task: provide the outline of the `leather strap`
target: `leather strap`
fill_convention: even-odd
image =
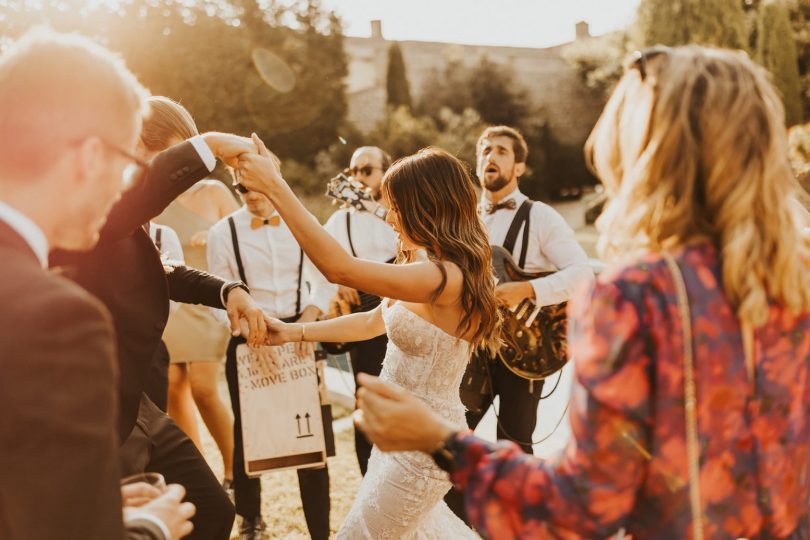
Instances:
[[[689,478],[689,490],[694,540],[704,540],[704,531],[700,486],[700,451],[698,437],[696,393],[696,387],[694,375],[694,365],[691,318],[686,288],[683,276],[675,260],[670,254],[665,252],[663,256],[673,277],[681,320],[683,339],[684,373],[684,401],[686,424],[686,440]]]
[[[240,252],[238,238],[233,217],[229,217],[228,221],[231,233],[231,236],[234,253],[239,275],[242,282],[249,286],[249,285],[246,279],[243,263]]]
[[[162,252],[162,242],[161,238],[162,228],[158,227],[156,229],[155,239],[155,243],[156,247],[159,252]]]
[[[353,244],[351,233],[351,213],[347,211],[346,216],[346,226],[348,241],[351,252],[354,257],[358,257]]]
[[[514,248],[517,238],[518,233],[523,225],[522,245],[521,253],[518,264],[521,269],[524,269],[527,255],[528,239],[530,219],[530,213],[533,201],[527,198],[521,205],[516,212],[511,225],[504,240],[503,247],[514,256]]]

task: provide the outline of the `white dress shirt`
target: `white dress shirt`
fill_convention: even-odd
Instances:
[[[531,281],[537,305],[542,306],[556,304],[569,300],[573,292],[582,284],[595,279],[586,254],[577,241],[573,230],[559,213],[549,206],[541,202],[535,201],[532,206],[529,222],[529,235],[524,270],[528,272],[557,271],[552,275]],[[500,203],[515,199],[516,209],[501,209],[492,214],[487,214],[486,206],[491,202],[483,196],[479,210],[483,221],[489,233],[491,244],[502,246],[517,210],[528,197],[517,189],[498,202]],[[514,246],[513,255],[516,262],[521,259],[523,230],[526,226],[521,226]]]
[[[43,268],[47,268],[48,264],[48,255],[49,247],[47,238],[41,228],[31,219],[19,211],[7,204],[0,201],[0,221],[4,222],[22,237],[24,241],[28,244],[40,262]]]
[[[348,214],[350,222],[351,242],[358,258],[378,262],[386,262],[397,257],[397,240],[396,233],[386,222],[366,211],[352,211],[347,208],[342,208],[333,213],[324,227],[341,245],[348,253],[352,253],[348,237],[346,217]]]
[[[228,216],[234,218],[245,275],[252,297],[267,315],[279,318],[286,318],[295,315],[300,259],[300,248],[292,233],[282,219],[278,226],[264,225],[256,229],[251,229],[251,221],[254,217],[245,206]],[[209,272],[227,280],[240,280],[227,216],[218,222],[209,230],[207,255]],[[327,313],[330,300],[337,294],[337,287],[329,283],[305,255],[301,287],[301,310],[312,304]],[[227,315],[221,310],[212,310],[222,324],[229,325]]]
[[[149,233],[153,242],[157,247],[157,230],[161,231],[160,245],[159,250],[161,254],[161,259],[168,260],[179,263],[185,264],[184,255],[179,237],[174,229],[168,226],[149,222]]]

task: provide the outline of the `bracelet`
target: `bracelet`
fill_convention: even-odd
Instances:
[[[306,341],[305,332],[305,328],[306,324],[302,322],[301,327],[301,340],[302,342]]]

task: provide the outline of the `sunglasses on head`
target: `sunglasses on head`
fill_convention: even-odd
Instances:
[[[369,165],[361,167],[353,167],[346,169],[346,173],[351,176],[358,176],[360,173],[364,176],[370,176],[374,170],[382,170],[382,167],[376,167]]]
[[[632,55],[628,69],[637,69],[643,82],[647,78],[647,62],[653,58],[670,52],[670,47],[657,46],[635,51]]]

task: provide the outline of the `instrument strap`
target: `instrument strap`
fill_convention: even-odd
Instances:
[[[357,254],[354,247],[351,234],[351,213],[347,211],[346,216],[346,224],[347,236],[350,249],[353,256],[357,258]]]
[[[230,229],[233,248],[239,275],[242,282],[248,285],[246,277],[243,263],[239,247],[238,237],[233,217],[229,217],[228,221]],[[298,272],[298,277],[296,297],[296,310],[295,308],[296,318],[301,312],[301,293],[304,253],[302,249],[300,249]]]
[[[531,199],[526,199],[518,209],[511,224],[504,241],[503,247],[514,256],[513,253],[519,230],[523,227],[523,233],[521,242],[522,246],[518,265],[522,270],[525,266],[527,254],[529,226],[530,222],[530,213],[533,202]]]

